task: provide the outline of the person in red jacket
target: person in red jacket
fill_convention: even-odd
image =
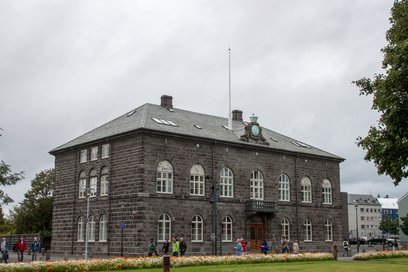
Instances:
[[[240,241],[242,248],[242,253],[244,256],[247,252],[247,241],[243,239],[245,238],[241,238]]]
[[[20,240],[19,239],[16,245],[16,248],[18,256],[18,260],[19,262],[23,262],[23,254],[25,250],[27,245],[25,239],[24,241],[24,237],[21,237]]]

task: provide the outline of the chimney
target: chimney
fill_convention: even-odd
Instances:
[[[243,113],[241,110],[233,110],[232,112],[233,118],[232,116],[232,120],[237,121],[241,121],[241,122],[243,121],[242,117]]]
[[[172,103],[173,97],[168,95],[162,95],[161,98],[161,106],[167,108],[168,110],[173,109],[173,105]]]

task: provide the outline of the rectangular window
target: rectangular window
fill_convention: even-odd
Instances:
[[[87,162],[87,149],[83,149],[85,150],[81,150],[80,155],[80,163],[84,163]]]
[[[204,176],[198,175],[193,175],[191,176],[190,177],[190,194],[193,195],[204,195]]]
[[[362,217],[361,215],[360,220],[364,221],[365,217],[363,215]]]
[[[364,208],[360,208],[360,212],[364,212]]]
[[[102,175],[101,178],[101,185],[100,192],[101,196],[108,195],[108,182],[109,176],[107,175]]]
[[[110,155],[110,146],[109,144],[106,144],[102,145],[102,151],[101,158],[108,158]]]
[[[98,147],[92,147],[91,150],[91,161],[94,161],[98,159]]]
[[[90,180],[90,195],[91,197],[95,197],[96,196],[97,188],[97,177],[91,177]]]
[[[86,180],[85,178],[81,178],[79,181],[79,198],[85,198],[85,192],[86,184]]]

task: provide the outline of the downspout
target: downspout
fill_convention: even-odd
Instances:
[[[295,194],[296,192],[295,199],[296,203],[295,207],[296,219],[296,240],[299,240],[299,221],[298,214],[299,214],[298,210],[299,206],[298,199],[298,181],[297,166],[298,154],[296,154],[295,161]]]

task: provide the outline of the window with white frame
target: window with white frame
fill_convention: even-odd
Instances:
[[[281,223],[281,231],[282,237],[286,237],[289,241],[290,239],[290,222],[288,218],[282,218]]]
[[[325,227],[325,241],[333,241],[333,225],[331,220],[326,220]]]
[[[103,146],[102,144],[101,157],[102,158],[108,158],[110,155],[110,144],[104,144]]]
[[[95,241],[95,223],[94,216],[90,216],[88,222],[88,231],[89,235],[88,237],[88,241],[92,241],[91,242]]]
[[[202,242],[203,240],[203,220],[201,216],[197,215],[195,215],[192,220],[191,225],[191,242]]]
[[[82,216],[78,218],[77,229],[77,241],[82,242],[84,241],[84,223],[83,218]]]
[[[312,223],[310,219],[306,218],[304,222],[304,241],[312,241]]]
[[[307,177],[303,177],[301,181],[301,182],[302,202],[307,203],[311,203],[312,201],[312,185],[310,179]]]
[[[161,161],[158,165],[157,169],[156,188],[156,192],[161,193],[172,193],[173,191],[173,168],[171,164],[167,161]]]
[[[205,174],[204,169],[201,165],[197,164],[194,164],[190,171],[190,194],[193,195],[198,195],[203,196],[204,194],[204,178]]]
[[[263,175],[259,170],[255,170],[251,172],[250,187],[250,199],[261,200],[263,200],[263,189],[264,191],[263,184]]]
[[[225,216],[222,221],[222,242],[232,242],[232,220],[229,216]]]
[[[290,201],[290,183],[289,178],[287,175],[283,174],[279,176],[279,200],[282,201]]]
[[[232,198],[233,196],[233,174],[230,168],[222,168],[220,174],[220,185],[221,189],[220,194],[221,197],[228,197]]]
[[[90,192],[90,197],[94,197],[96,196],[97,188],[97,171],[94,169],[92,169],[90,173],[90,184],[89,188]]]
[[[84,149],[80,151],[80,163],[84,163],[87,162],[87,149]]]
[[[108,195],[109,177],[109,171],[107,167],[103,167],[101,171],[100,194],[101,196],[105,196]]]
[[[168,241],[170,240],[171,230],[171,219],[169,215],[164,213],[165,214],[161,214],[158,221],[158,242],[163,242]]]
[[[96,146],[97,147],[92,147],[91,150],[91,161],[94,161],[98,159],[98,147]]]
[[[108,227],[107,223],[107,217],[106,215],[102,215],[100,218],[99,227],[99,241],[102,242],[106,242],[107,240]]]
[[[79,176],[79,198],[85,198],[86,196],[85,192],[86,188],[86,173],[83,171],[82,170]]]
[[[332,189],[331,182],[329,180],[325,179],[324,181],[323,179],[322,188],[323,200],[323,204],[332,204]]]

